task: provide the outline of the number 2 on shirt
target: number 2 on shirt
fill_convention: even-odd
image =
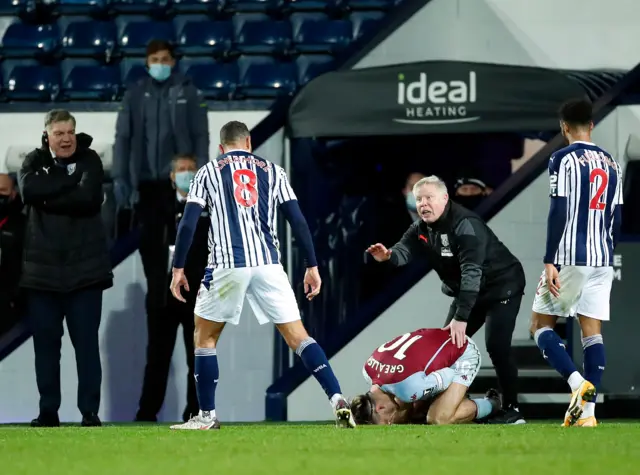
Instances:
[[[590,172],[589,180],[591,184],[595,183],[596,178],[599,177],[601,178],[600,184],[597,189],[595,193],[590,201],[589,209],[601,211],[605,209],[606,205],[605,201],[600,201],[607,187],[608,183],[608,175],[603,169],[599,168],[595,168]]]
[[[258,199],[258,192],[256,187],[257,181],[257,177],[254,171],[249,169],[240,169],[233,172],[233,180],[235,185],[234,194],[234,198],[238,204],[244,207],[251,207],[255,205]]]

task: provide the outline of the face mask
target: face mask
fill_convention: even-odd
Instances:
[[[415,196],[412,192],[411,192],[406,195],[406,205],[408,209],[412,211],[416,211],[417,209],[417,202]]]
[[[191,180],[195,177],[195,172],[191,171],[184,171],[175,173],[175,183],[177,188],[185,193],[189,193],[190,184]]]
[[[458,196],[454,199],[457,203],[470,210],[474,210],[483,200],[486,197],[483,195],[474,195],[472,196]]]
[[[149,67],[149,73],[151,77],[160,82],[162,82],[166,80],[170,77],[171,73],[171,66],[163,64],[150,64]]]
[[[11,200],[9,196],[5,195],[0,195],[0,216],[6,214],[8,210],[11,203]]]

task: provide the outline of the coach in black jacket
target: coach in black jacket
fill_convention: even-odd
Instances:
[[[66,316],[70,338],[75,349],[78,374],[78,407],[82,415],[82,426],[97,426],[101,424],[97,414],[100,402],[101,374],[98,334],[101,316],[103,290],[112,286],[112,272],[107,246],[106,234],[100,214],[103,198],[102,185],[104,172],[101,160],[97,153],[89,148],[92,138],[85,134],[75,134],[75,119],[68,111],[54,110],[47,114],[41,148],[34,150],[26,156],[18,176],[19,189],[27,210],[27,225],[21,286],[27,290],[27,315],[33,332],[37,383],[40,396],[40,414],[31,422],[33,426],[59,426],[58,412],[61,401],[60,378],[60,357],[63,321]]]
[[[162,223],[159,233],[153,240],[145,244],[149,251],[149,260],[146,303],[148,336],[147,355],[143,387],[136,416],[137,422],[155,422],[164,402],[172,358],[179,326],[182,326],[188,371],[187,390],[187,403],[182,417],[185,422],[194,415],[198,414],[199,408],[195,384],[194,369],[195,358],[194,351],[194,310],[198,288],[196,284],[185,294],[186,304],[174,299],[170,292],[171,272],[170,263],[173,259],[170,250],[175,243],[177,227],[183,215],[190,184],[197,170],[197,161],[195,156],[187,155],[178,155],[172,162],[171,180],[174,188],[170,195],[157,195],[157,220]],[[208,213],[205,209],[199,219],[191,248],[185,266],[185,274],[189,282],[197,283],[203,279],[209,251],[208,244],[208,235],[211,222]]]
[[[446,186],[438,177],[426,177],[416,183],[414,190],[420,219],[412,224],[399,242],[389,249],[381,244],[375,244],[366,250],[378,262],[388,261],[393,266],[403,266],[416,257],[425,257],[442,281],[442,289],[445,294],[454,297],[446,323],[450,330],[453,343],[462,347],[465,335],[473,336],[486,323],[486,346],[495,368],[503,394],[505,411],[491,423],[524,423],[518,409],[517,394],[517,367],[511,353],[511,341],[525,285],[524,271],[520,262],[495,235],[478,215],[449,200]]]

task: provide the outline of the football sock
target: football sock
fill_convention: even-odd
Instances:
[[[217,356],[216,348],[195,348],[195,371],[196,388],[200,410],[200,417],[215,417],[215,393],[219,375]]]
[[[605,366],[605,353],[604,349],[603,338],[601,334],[597,334],[589,337],[582,338],[583,351],[584,357],[584,377],[598,389],[600,385]],[[595,403],[597,395],[596,393],[591,401]]]
[[[566,350],[565,345],[555,331],[548,327],[544,327],[537,330],[534,335],[535,342],[541,351],[543,356],[555,370],[559,372],[570,384],[575,383],[575,378],[574,373],[579,374],[575,365]],[[573,381],[569,380],[573,375]],[[575,390],[572,385],[572,390]]]
[[[471,399],[476,404],[477,408],[477,413],[475,419],[477,420],[482,419],[486,417],[491,414],[493,407],[491,403],[488,399],[484,398]]]
[[[341,389],[338,381],[333,371],[323,350],[313,338],[309,337],[303,341],[296,350],[296,354],[300,357],[307,370],[313,375],[322,387],[330,400],[335,394],[341,394]]]

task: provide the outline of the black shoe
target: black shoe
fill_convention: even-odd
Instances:
[[[485,394],[484,400],[487,399],[490,403],[492,408],[490,414],[481,419],[480,418],[473,421],[479,424],[484,424],[488,423],[489,419],[502,412],[502,406],[500,394],[497,390],[493,389],[489,389]]]
[[[98,427],[102,426],[101,420],[99,418],[97,414],[89,414],[83,415],[83,416],[81,424],[82,427]]]
[[[31,421],[31,427],[59,427],[60,423],[59,418],[57,414],[40,414],[39,416]]]
[[[516,425],[525,424],[526,422],[523,416],[520,412],[518,407],[511,405],[502,410],[495,416],[488,420],[487,423],[492,424],[501,424]]]
[[[147,415],[139,413],[138,413],[135,418],[134,422],[153,423],[157,423],[157,417],[155,416]]]

